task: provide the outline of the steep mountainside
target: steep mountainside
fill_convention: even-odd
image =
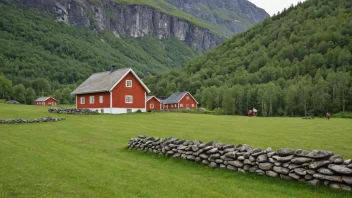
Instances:
[[[309,0],[287,10],[275,17],[267,19],[249,30],[236,36],[217,47],[180,68],[166,73],[147,78],[146,82],[155,95],[167,95],[175,91],[190,90],[204,106],[210,109],[216,109],[227,114],[245,114],[249,108],[257,107],[260,115],[303,115],[309,113],[324,114],[328,111],[333,112],[352,110],[352,89],[351,85],[352,57],[352,1],[348,0],[333,1],[327,0]]]
[[[216,26],[221,26],[225,27],[225,31],[220,33],[231,36],[233,34],[228,34],[228,32],[234,33],[238,33],[242,32],[246,30],[253,25],[270,16],[262,9],[258,8],[249,1],[239,0],[166,0],[167,2],[185,12],[192,15],[210,22]]]
[[[38,8],[55,14],[58,21],[62,21],[73,26],[92,27],[97,30],[110,29],[118,36],[123,36],[127,35],[133,37],[156,36],[160,39],[164,39],[170,36],[173,36],[180,40],[184,41],[196,51],[202,52],[215,47],[225,40],[226,36],[241,32],[269,16],[266,12],[245,0],[231,2],[231,1],[222,2],[218,8],[216,5],[218,0],[201,1],[196,4],[184,4],[176,0],[166,2],[163,0],[64,0],[50,0],[46,1],[30,0],[15,0],[13,1],[29,8]],[[184,12],[170,4],[181,5],[186,5],[193,10],[192,12]],[[193,11],[200,8],[197,6],[201,6],[204,11],[194,12]],[[209,11],[212,17],[207,17]]]
[[[162,40],[152,36],[136,38],[126,37],[124,39],[118,38],[110,31],[101,31],[97,33],[86,28],[71,27],[65,24],[55,22],[54,17],[50,15],[46,15],[37,10],[24,10],[14,6],[9,1],[6,5],[0,1],[0,74],[4,73],[15,85],[20,83],[28,87],[32,86],[34,82],[39,78],[46,78],[51,84],[53,90],[57,89],[61,84],[72,84],[85,79],[94,72],[109,70],[111,65],[115,65],[119,68],[124,67],[132,67],[142,78],[145,75],[154,74],[179,66],[184,63],[197,56],[198,54],[190,48],[187,44],[172,37]]]

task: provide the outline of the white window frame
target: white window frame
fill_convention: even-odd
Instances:
[[[154,109],[154,104],[150,104],[150,109]]]
[[[183,104],[178,105],[182,108],[183,106]]]
[[[194,107],[196,105],[193,104],[190,106]]]
[[[186,99],[187,100],[191,99],[190,98],[187,94]]]
[[[125,103],[131,104],[132,102],[133,104],[133,96],[129,95],[126,95],[125,98]],[[128,101],[128,98],[132,99],[130,100],[132,101]]]
[[[176,107],[174,108],[177,108],[177,104],[173,105]]]
[[[95,96],[90,96],[89,98],[90,104],[94,104],[95,102]]]
[[[102,104],[103,102],[103,96],[99,96],[99,103]]]
[[[132,80],[126,80],[126,87],[132,87]],[[130,82],[130,86],[129,84]]]
[[[80,104],[85,104],[85,97],[80,97]]]
[[[186,104],[186,108],[189,109],[189,104]]]

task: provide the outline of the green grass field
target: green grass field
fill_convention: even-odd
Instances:
[[[269,146],[275,149],[285,147],[311,149],[328,149],[347,158],[352,158],[352,119],[332,119],[328,121],[323,119],[305,120],[298,118],[257,118],[203,115],[180,113],[152,113],[121,115],[70,115],[50,114],[46,112],[47,107],[0,104],[0,119],[20,118],[36,118],[49,115],[55,117],[67,117],[65,121],[54,123],[0,125],[0,197],[154,197],[281,197],[352,197],[351,193],[333,191],[325,187],[315,188],[299,183],[252,174],[245,174],[217,169],[211,169],[196,163],[125,149],[129,139],[142,134],[159,137],[167,137],[171,136],[186,139],[216,140],[226,143],[232,143],[236,144],[245,143],[265,149]]]

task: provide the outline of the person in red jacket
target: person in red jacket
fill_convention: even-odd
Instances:
[[[252,115],[252,110],[248,110],[248,116],[251,117]]]

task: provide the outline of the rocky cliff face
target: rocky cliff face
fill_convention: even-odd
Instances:
[[[210,22],[216,25],[223,25],[233,33],[239,33],[244,31],[251,27],[252,25],[262,21],[266,18],[271,16],[264,10],[255,6],[255,5],[250,2],[246,0],[166,0],[169,4],[173,5],[183,11],[187,13]],[[222,33],[228,36],[228,33],[224,32]]]
[[[123,4],[106,0],[95,1],[87,0],[48,0],[44,1],[40,0],[14,0],[16,3],[21,4],[28,8],[37,8],[55,14],[57,20],[73,26],[92,27],[99,31],[105,28],[112,30],[117,37],[126,36],[139,37],[152,35],[162,39],[170,36],[174,36],[180,40],[183,40],[195,50],[201,52],[212,49],[225,40],[225,39],[209,31],[208,29],[197,26],[190,22],[164,13],[159,11],[154,8],[148,6]],[[246,28],[244,27],[233,32],[240,32]],[[182,3],[182,0],[176,1],[177,5]],[[254,19],[259,21],[263,18]],[[206,19],[208,17],[202,17]]]

